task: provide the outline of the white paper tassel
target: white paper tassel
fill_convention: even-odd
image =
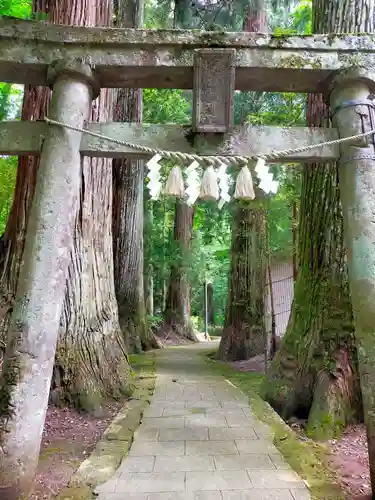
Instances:
[[[221,209],[224,205],[225,203],[230,201],[229,188],[229,176],[226,171],[227,169],[227,165],[223,163],[222,163],[218,169],[217,172],[217,176],[219,185],[220,195],[220,199],[218,204],[218,208]]]
[[[272,193],[276,194],[278,189],[278,181],[273,180],[273,175],[268,173],[267,177],[263,178],[259,184],[259,188],[263,190],[264,192],[268,193]]]
[[[256,165],[255,170],[260,180],[259,187],[261,189],[267,193],[273,192],[271,193],[277,193],[278,185],[278,181],[273,181],[273,174],[269,172],[269,169],[265,162],[264,158],[259,158]]]
[[[259,158],[257,161],[255,168],[255,171],[259,177],[260,179],[263,175],[264,174],[270,172],[265,162],[265,159],[263,158]]]
[[[219,197],[219,189],[217,179],[217,175],[212,165],[209,165],[205,170],[203,175],[200,193],[199,197],[204,200],[217,200]]]
[[[199,195],[199,184],[200,186],[199,178],[199,174],[197,170],[200,164],[196,161],[193,161],[189,167],[187,167],[186,172],[187,176],[186,181],[187,186],[186,190],[187,198],[186,203],[189,205],[193,205],[197,199]]]
[[[235,190],[234,197],[235,199],[246,200],[254,200],[255,198],[251,173],[248,166],[243,166],[240,172],[237,177]]]
[[[149,171],[148,176],[149,180],[148,185],[149,190],[151,199],[158,200],[162,187],[160,180],[160,170],[161,166],[158,162],[162,159],[161,155],[155,154],[146,164]]]
[[[185,192],[183,178],[182,174],[181,169],[177,164],[170,172],[168,178],[164,191],[164,194],[170,196],[174,196],[178,198],[183,198]]]

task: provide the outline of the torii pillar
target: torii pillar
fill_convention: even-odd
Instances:
[[[57,340],[73,241],[74,226],[78,212],[81,178],[81,162],[80,147],[82,132],[50,125],[43,142],[34,197],[28,224],[22,265],[20,270],[19,281],[9,328],[7,344],[0,384],[0,407],[2,414],[0,425],[1,448],[0,453],[0,500],[19,500],[27,497],[31,489],[38,461],[43,428],[47,408]],[[49,113],[51,118],[81,129],[89,115],[92,99],[96,98],[100,90],[89,67],[76,60],[59,62],[49,68],[48,76],[53,90]]]
[[[357,140],[340,144],[339,176],[340,190],[344,221],[344,239],[346,244],[350,291],[353,309],[358,360],[365,421],[367,432],[372,488],[375,493],[375,136],[371,135]],[[370,96],[375,90],[375,73],[371,74],[365,70],[356,68],[336,75],[331,81],[329,98],[334,124],[338,129],[340,137],[349,137],[375,129],[375,106]]]

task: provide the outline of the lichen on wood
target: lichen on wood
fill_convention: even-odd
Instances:
[[[23,84],[46,85],[46,68],[56,60],[77,58],[90,63],[96,68],[96,75],[104,87],[147,88],[152,79],[154,88],[193,88],[192,70],[194,63],[194,51],[198,48],[209,48],[213,51],[231,48],[236,50],[236,89],[251,91],[292,91],[297,92],[322,91],[322,84],[332,71],[353,67],[371,67],[375,50],[374,36],[337,36],[333,39],[327,35],[275,38],[259,33],[250,37],[243,33],[228,33],[178,30],[87,29],[79,27],[66,27],[23,21],[13,22],[2,18],[0,22],[1,35],[0,44],[0,79]]]
[[[375,396],[375,318],[373,305],[375,300],[375,261],[374,250],[375,240],[374,221],[375,203],[374,148],[373,139],[360,138],[354,142],[341,145],[341,158],[339,166],[340,189],[344,219],[345,241],[348,257],[349,284],[354,316],[355,332],[364,418],[366,427],[372,488],[375,492],[375,414],[374,410]],[[373,110],[365,104],[369,94],[374,91],[375,83],[372,73],[354,69],[335,80],[330,99],[332,108],[337,110],[334,120],[343,136],[350,136],[353,132],[370,131],[373,127]],[[352,106],[346,106],[347,101],[359,104]]]

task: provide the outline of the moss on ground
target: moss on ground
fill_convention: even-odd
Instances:
[[[130,365],[133,371],[136,376],[144,378],[145,375],[151,377],[155,377],[155,373],[156,369],[155,364],[155,355],[152,351],[148,351],[148,352],[140,354],[133,354],[128,356]]]
[[[259,390],[265,376],[264,374],[249,372],[238,372],[223,362],[214,359],[217,350],[203,351],[204,358],[209,368],[213,372],[226,378],[248,396],[252,408],[256,416],[262,421],[269,426],[274,435],[274,443],[291,467],[303,478],[310,489],[312,498],[316,500],[344,500],[348,498],[337,482],[334,472],[329,467],[328,463],[329,453],[325,446],[307,439],[302,441],[288,426],[271,407],[271,406],[260,397]]]
[[[56,500],[92,500],[96,497],[88,486],[70,486],[63,489],[57,497]]]

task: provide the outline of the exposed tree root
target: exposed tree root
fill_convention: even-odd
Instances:
[[[168,324],[164,323],[156,332],[156,338],[164,345],[175,345],[191,343],[195,342],[199,342],[198,338],[193,327],[187,331],[182,326],[177,324],[173,325]]]
[[[347,347],[342,347],[324,360],[315,359],[308,369],[301,370],[295,357],[286,354],[282,347],[277,354],[268,371],[266,381],[262,388],[262,395],[286,421],[294,416],[307,420],[307,432],[310,437],[320,440],[331,439],[338,435],[347,425],[360,416],[361,403],[360,398],[359,383],[356,370],[353,363],[352,353]]]
[[[263,332],[256,328],[246,325],[244,325],[238,330],[231,326],[224,328],[218,352],[218,358],[224,361],[240,361],[249,359],[261,353],[264,349],[264,343]]]
[[[130,395],[133,389],[132,377],[124,344],[121,333],[119,331],[114,334],[104,335],[100,338],[80,338],[72,345],[64,342],[64,339],[60,340],[57,351],[51,390],[51,399],[56,404],[70,404],[83,411],[97,411],[101,406],[103,401],[108,398],[118,399]]]

